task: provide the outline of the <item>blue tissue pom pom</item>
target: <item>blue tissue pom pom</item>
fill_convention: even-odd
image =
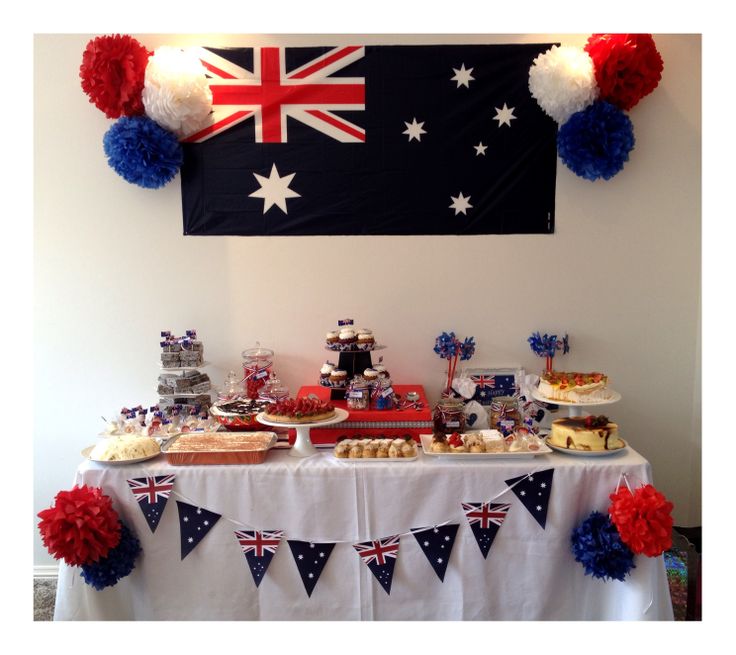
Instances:
[[[585,568],[585,574],[604,580],[607,578],[622,581],[634,566],[634,554],[621,540],[619,533],[611,521],[610,517],[594,510],[589,517],[573,530],[571,537],[572,550],[576,561],[582,563]]]
[[[564,164],[579,176],[592,181],[600,178],[609,179],[621,171],[635,143],[632,122],[622,110],[604,101],[597,101],[583,110],[575,113],[559,129],[557,139],[558,153]]]
[[[155,189],[163,186],[175,177],[182,163],[183,152],[176,135],[161,127],[151,119],[143,116],[119,118],[106,133],[103,140],[104,151],[112,168],[127,181],[145,188]]]
[[[81,575],[86,583],[99,590],[109,586],[113,586],[121,579],[131,573],[135,565],[135,560],[141,551],[140,543],[135,535],[126,525],[121,522],[121,536],[119,544],[114,548],[110,550],[107,556],[93,563],[83,566]]]

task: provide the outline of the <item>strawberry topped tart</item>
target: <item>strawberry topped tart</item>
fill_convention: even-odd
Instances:
[[[606,375],[596,372],[591,373],[563,372],[551,371],[543,374],[540,380],[538,390],[541,395],[549,399],[570,402],[599,402],[611,399],[611,394],[607,388],[608,379]]]
[[[333,418],[336,414],[334,405],[329,402],[307,397],[294,399],[288,398],[269,404],[265,410],[263,418],[267,421],[286,424],[299,423],[311,423],[323,421]]]

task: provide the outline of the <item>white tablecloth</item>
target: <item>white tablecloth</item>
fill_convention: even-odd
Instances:
[[[284,451],[272,451],[265,464],[252,466],[169,466],[164,457],[125,467],[105,467],[84,461],[77,470],[76,483],[102,487],[125,522],[136,532],[143,550],[132,573],[112,587],[97,591],[83,582],[78,569],[60,566],[55,620],[519,620],[671,620],[673,615],[663,558],[634,557],[636,567],[624,582],[593,579],[573,557],[570,546],[571,530],[594,510],[605,512],[621,472],[626,472],[633,484],[652,481],[649,463],[632,449],[606,457],[577,457],[558,453],[529,458],[490,462],[451,461],[423,456],[413,463],[337,461],[328,450],[308,459],[292,458]],[[462,510],[461,503],[487,501],[506,488],[505,480],[537,469],[555,468],[546,526],[543,531],[511,490],[495,501],[513,505],[484,560]],[[402,536],[391,592],[388,596],[350,544],[449,521],[461,523],[443,584],[435,574],[412,535]],[[193,552],[181,561],[176,495],[171,496],[156,533],[152,533],[126,483],[126,478],[176,473],[175,491],[192,503],[224,515]],[[248,527],[285,530],[285,535],[259,588],[255,584],[233,531]],[[338,541],[311,597],[306,594],[286,539],[322,542]]]

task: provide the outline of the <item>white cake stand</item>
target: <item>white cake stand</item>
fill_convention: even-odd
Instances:
[[[296,439],[294,444],[289,451],[290,455],[296,457],[309,457],[319,452],[312,443],[310,436],[310,429],[314,427],[320,427],[340,423],[346,420],[350,414],[342,408],[335,408],[335,416],[327,420],[309,423],[287,423],[267,421],[264,417],[264,412],[259,413],[256,417],[257,421],[264,425],[273,427],[292,428],[296,429]]]
[[[537,388],[532,390],[532,396],[534,399],[545,403],[568,407],[568,415],[571,417],[583,416],[590,413],[583,411],[583,408],[610,404],[615,403],[621,400],[621,394],[608,388],[611,397],[605,400],[593,402],[574,402],[550,399],[540,394]]]

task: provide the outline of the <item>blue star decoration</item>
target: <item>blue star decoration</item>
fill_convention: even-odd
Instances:
[[[181,501],[176,501],[179,515],[181,551],[181,559],[183,560],[202,540],[209,532],[219,519],[221,515],[202,508],[197,507]]]
[[[308,596],[311,597],[313,591],[326,565],[328,559],[336,543],[319,543],[296,540],[287,540],[289,546],[306,591]]]
[[[412,532],[420,547],[439,579],[443,582],[451,554],[459,527],[459,524],[448,524],[448,525],[425,528],[413,528]]]
[[[544,530],[546,523],[548,507],[551,493],[554,469],[546,469],[527,476],[521,476],[504,481],[510,486],[519,483],[511,489],[533,517]]]

